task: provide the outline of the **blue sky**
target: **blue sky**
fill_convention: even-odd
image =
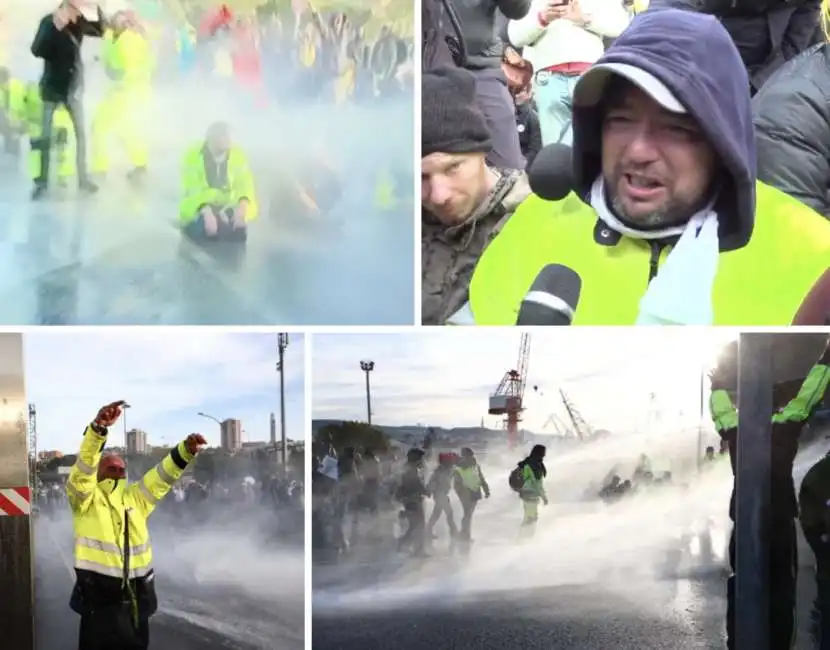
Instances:
[[[358,365],[362,358],[376,361],[371,377],[374,422],[389,425],[416,424],[450,426],[476,426],[484,416],[485,426],[496,427],[499,417],[486,415],[489,394],[495,390],[505,372],[517,365],[520,332],[502,329],[447,328],[416,333],[349,335],[314,335],[312,345],[312,400],[313,418],[366,419],[365,378]],[[598,428],[641,427],[653,411],[665,421],[676,420],[692,427],[700,421],[700,375],[702,362],[712,366],[723,343],[736,337],[736,332],[656,328],[560,328],[532,333],[524,427],[538,433],[556,433],[552,424],[545,426],[550,416],[565,417],[557,389],[563,389],[586,419]]]
[[[207,330],[147,328],[136,330],[114,328],[95,331],[75,331],[57,328],[23,335],[27,400],[37,406],[38,446],[40,450],[55,449],[74,453],[84,427],[103,404],[122,398],[132,404],[127,413],[127,427],[147,430],[149,444],[170,445],[192,432],[204,433],[211,445],[219,444],[218,424],[196,414],[201,411],[220,419],[235,418],[241,419],[246,441],[269,440],[269,413],[276,412],[279,437],[279,379],[276,370],[277,334],[243,333],[223,333]],[[304,438],[304,347],[302,335],[292,333],[286,353],[286,426],[288,438]],[[123,422],[118,422],[116,444],[123,444]]]

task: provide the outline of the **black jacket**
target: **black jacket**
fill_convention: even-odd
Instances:
[[[740,53],[749,73],[753,91],[760,89],[781,66],[815,43],[816,29],[819,22],[820,0],[653,0],[650,4],[650,9],[675,7],[715,15],[728,31]]]
[[[542,138],[539,118],[535,108],[531,102],[527,102],[516,107],[516,119],[520,145],[522,153],[527,161],[526,169],[529,169],[536,156],[542,147]]]
[[[830,46],[822,45],[812,49],[786,64],[769,81],[753,99],[753,121],[756,129],[758,178],[797,199],[824,215],[830,218]]]
[[[55,27],[51,13],[41,20],[30,50],[34,56],[44,60],[44,70],[40,84],[42,100],[50,102],[65,102],[82,90],[83,78],[83,64],[81,56],[81,47],[85,36],[102,37],[105,27],[103,17],[99,8],[99,20],[93,22],[81,17],[75,23],[68,25],[60,31]]]

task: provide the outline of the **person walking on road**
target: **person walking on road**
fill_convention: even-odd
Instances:
[[[153,555],[147,520],[207,442],[198,432],[191,434],[135,483],[128,483],[126,463],[118,454],[104,452],[108,431],[121,417],[125,401],[117,401],[102,407],[85,431],[77,459],[70,472],[66,488],[70,509],[72,513],[75,542],[74,557],[76,580],[69,606],[81,616],[78,650],[146,650],[149,646],[149,619],[158,609],[152,564]]]
[[[472,542],[471,533],[472,518],[478,503],[482,497],[489,498],[490,494],[489,486],[477,461],[473,450],[469,448],[462,448],[461,457],[455,469],[454,487],[461,503],[463,512],[461,523],[460,538],[462,542],[468,543]]]
[[[538,518],[538,506],[540,499],[545,505],[549,504],[544,486],[544,480],[548,474],[543,460],[546,454],[546,446],[537,444],[533,447],[529,456],[519,462],[510,477],[511,487],[518,491],[523,507],[523,518],[521,532],[523,537],[533,536]]]
[[[94,194],[99,188],[89,179],[86,158],[86,140],[84,130],[84,117],[81,95],[83,88],[83,64],[81,49],[84,37],[102,37],[107,26],[99,7],[97,21],[89,21],[79,9],[79,0],[63,0],[58,10],[42,19],[30,49],[34,56],[44,61],[44,68],[40,83],[40,90],[43,103],[43,121],[40,140],[32,143],[33,148],[40,151],[40,175],[35,181],[32,199],[39,200],[46,194],[48,187],[53,118],[56,109],[60,106],[65,106],[71,117],[75,133],[77,170],[80,191]]]

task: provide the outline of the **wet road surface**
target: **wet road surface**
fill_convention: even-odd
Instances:
[[[284,581],[276,596],[272,585],[238,584],[245,572],[232,553],[219,554],[207,549],[213,544],[205,539],[203,546],[197,535],[192,541],[181,542],[185,547],[171,550],[163,535],[154,533],[155,564],[157,571],[156,587],[159,598],[159,612],[151,618],[150,629],[152,650],[302,650],[304,634],[303,595],[294,591],[293,579],[283,570],[278,571]],[[68,606],[74,580],[71,570],[71,525],[66,519],[56,522],[43,518],[36,523],[36,650],[63,650],[74,647],[80,619]],[[260,574],[263,581],[268,581],[270,570],[264,565]],[[296,552],[297,557],[301,567],[302,552]],[[214,542],[223,549],[228,542]],[[169,566],[177,567],[174,574]]]
[[[263,116],[238,128],[240,145],[248,152],[256,177],[262,215],[251,224],[244,254],[235,246],[204,248],[182,238],[177,223],[179,160],[183,150],[201,131],[175,123],[176,115],[163,122],[183,140],[163,157],[155,150],[148,177],[140,187],[130,187],[120,170],[108,176],[97,196],[81,197],[74,188],[53,191],[45,202],[32,203],[23,164],[0,153],[0,325],[59,325],[92,324],[119,325],[203,324],[300,325],[409,324],[413,323],[414,259],[412,148],[407,131],[406,146],[387,141],[376,144],[356,127],[332,143],[344,183],[343,196],[320,223],[311,223],[291,213],[280,213],[281,196],[276,188],[293,164],[292,156],[312,157],[308,151],[289,153],[290,148],[304,145],[282,138],[277,149],[256,138]],[[385,129],[412,121],[412,107],[402,104],[341,111],[338,120]],[[376,177],[385,169],[398,178],[395,205],[386,209],[376,207]]]

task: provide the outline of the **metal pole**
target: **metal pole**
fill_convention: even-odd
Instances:
[[[706,411],[705,388],[705,383],[706,373],[703,367],[701,367],[700,376],[700,383],[699,387],[700,395],[700,406],[698,432],[697,455],[697,469],[699,474],[701,472],[703,464],[703,455],[704,451],[703,446],[703,424]]]
[[[280,392],[281,438],[281,461],[284,469],[287,465],[287,447],[286,426],[284,372],[284,354],[289,342],[288,333],[280,333],[278,336],[278,353],[279,357],[278,366],[280,377]]]
[[[26,421],[27,403],[25,392],[25,374],[23,356],[23,336],[19,334],[0,334],[0,497],[0,593],[0,627],[5,647],[23,650],[35,650],[34,613],[34,522],[31,518],[31,504],[35,496],[30,488],[28,444]]]
[[[737,650],[769,650],[768,629],[769,577],[768,572],[768,547],[765,531],[770,521],[771,421],[773,406],[772,348],[774,335],[758,333],[740,334],[739,347],[738,400],[739,416],[737,446],[735,535],[736,553],[735,625]]]
[[[360,367],[365,373],[367,408],[367,422],[370,427],[372,423],[371,390],[370,385],[370,374],[374,369],[375,364],[374,361],[368,360],[360,361]]]

